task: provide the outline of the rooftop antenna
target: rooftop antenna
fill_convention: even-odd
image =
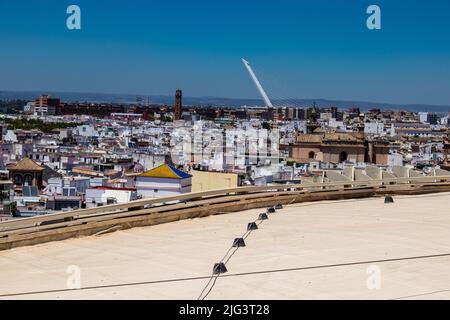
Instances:
[[[242,61],[244,64],[256,86],[264,101],[267,107],[273,108],[273,106],[270,100],[260,83],[250,65],[249,62],[244,59],[242,59]]]

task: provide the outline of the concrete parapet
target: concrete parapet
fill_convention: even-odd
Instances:
[[[370,176],[365,173],[367,172],[361,169],[356,169],[355,172],[355,180],[358,181],[364,181],[373,180]]]
[[[335,171],[329,170],[331,171],[326,171],[326,175],[330,182],[339,182],[352,181],[349,178],[337,171]]]
[[[371,178],[376,180],[380,180],[383,179],[382,172],[382,168],[375,166],[367,166],[365,170],[367,175]]]
[[[393,166],[392,170],[395,176],[399,178],[408,178],[409,176],[408,171],[409,173],[409,169],[403,166]]]

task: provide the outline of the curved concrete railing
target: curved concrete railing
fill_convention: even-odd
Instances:
[[[0,223],[0,250],[14,247],[70,238],[76,236],[89,235],[121,229],[162,223],[184,219],[268,206],[278,203],[288,204],[297,202],[366,197],[373,196],[378,194],[397,193],[409,194],[431,192],[450,191],[450,175],[439,177],[423,177],[327,183],[313,183],[271,186],[252,186],[202,192],[191,193],[161,198],[142,199],[123,204],[118,204],[51,214],[27,218],[10,220]]]

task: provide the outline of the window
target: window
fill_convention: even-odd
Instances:
[[[339,162],[343,162],[347,161],[348,157],[348,154],[347,153],[343,151],[342,153],[341,151],[339,158]]]
[[[310,160],[311,159],[315,159],[315,152],[311,151],[310,151],[308,156]]]
[[[22,176],[19,174],[15,174],[13,178],[14,184],[19,185],[23,184],[22,183]]]
[[[109,197],[108,199],[107,197],[107,203],[108,205],[112,204],[116,204],[117,203],[117,199],[113,197]]]
[[[76,196],[76,188],[72,187],[64,187],[62,191],[64,197],[65,196]]]
[[[32,185],[33,180],[33,176],[30,174],[25,174],[24,177],[24,181],[23,179],[24,184],[26,184],[30,186]]]

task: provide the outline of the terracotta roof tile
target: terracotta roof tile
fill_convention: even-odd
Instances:
[[[43,171],[44,169],[44,167],[38,164],[34,161],[28,158],[24,158],[24,159],[20,161],[16,164],[8,168],[10,170],[20,170],[39,171]]]

